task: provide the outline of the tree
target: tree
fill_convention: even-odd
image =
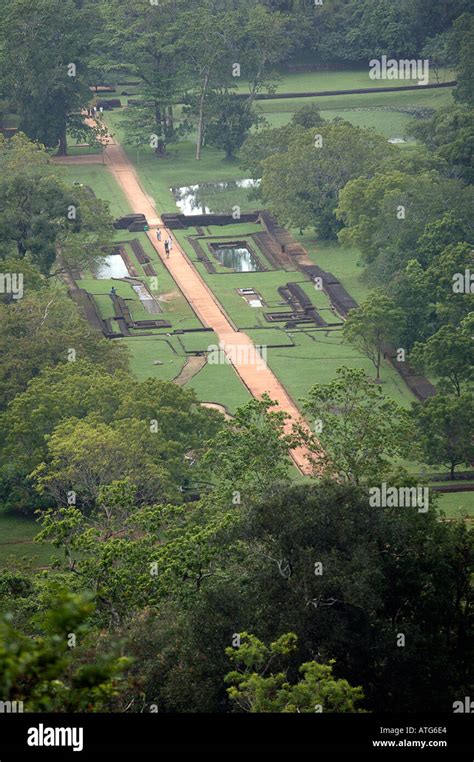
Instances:
[[[206,130],[206,140],[208,144],[225,150],[226,159],[231,160],[242,145],[252,125],[256,123],[258,117],[250,108],[247,102],[237,98],[230,93],[223,93],[212,98],[210,109],[211,114],[208,118]]]
[[[390,283],[387,284],[387,291],[388,295],[403,313],[403,319],[400,323],[397,335],[399,346],[405,348],[407,354],[411,351],[415,343],[424,341],[432,334],[436,327],[436,305],[430,281],[418,260],[410,260],[403,271],[396,273]]]
[[[238,635],[239,643],[236,648],[228,647],[225,653],[237,668],[226,675],[225,682],[231,684],[227,690],[230,700],[238,706],[238,711],[268,713],[361,712],[356,706],[363,698],[362,687],[352,688],[346,680],[335,679],[332,674],[333,660],[326,666],[313,661],[302,664],[297,671],[303,676],[296,684],[290,684],[286,672],[268,673],[271,666],[296,650],[297,637],[293,632],[282,635],[268,646],[251,634],[245,632]]]
[[[429,60],[430,67],[433,71],[438,84],[441,78],[441,70],[448,68],[452,62],[450,51],[450,43],[451,41],[449,32],[444,32],[426,40],[421,52],[422,57]]]
[[[277,74],[272,68],[291,53],[294,43],[289,27],[290,23],[290,16],[270,7],[265,3],[257,3],[249,2],[242,5],[242,20],[238,45],[238,59],[242,62],[240,73],[248,85],[248,93],[247,108],[251,107],[258,92],[264,90],[270,93],[274,91]]]
[[[128,109],[125,121],[126,141],[132,144],[152,147],[158,158],[165,158],[167,143],[175,137],[173,108],[176,103],[182,102],[189,74],[184,56],[184,42],[181,23],[182,17],[188,10],[188,3],[183,0],[164,0],[158,4],[149,3],[142,6],[131,4],[125,5],[119,0],[113,0],[103,5],[101,12],[104,18],[104,30],[102,41],[105,61],[112,62],[116,70],[139,77],[143,85],[141,89],[141,103]]]
[[[169,461],[176,457],[171,448],[171,444],[150,431],[150,425],[145,422],[131,419],[111,425],[99,422],[92,416],[80,420],[68,418],[56,426],[48,439],[46,461],[39,464],[30,475],[40,493],[50,495],[57,505],[68,505],[68,494],[74,493],[78,506],[87,511],[93,507],[101,489],[113,481],[126,478],[133,479],[136,486],[135,500],[139,504],[155,501],[164,502],[172,497],[176,499],[180,493],[170,477]]]
[[[107,203],[97,199],[84,188],[68,186],[56,175],[43,148],[29,141],[21,133],[8,140],[0,136],[0,165],[3,171],[0,183],[0,245],[4,244],[3,257],[12,256],[22,259],[26,257],[45,275],[55,275],[67,268],[74,269],[94,268],[104,257],[103,248],[109,243],[113,232],[112,218]]]
[[[454,98],[458,101],[472,105],[474,105],[474,48],[473,44],[474,30],[474,15],[471,13],[463,13],[453,24],[453,49],[456,59],[457,77],[458,85],[454,93]]]
[[[94,129],[87,125],[81,112],[87,105],[90,99],[88,84],[87,59],[91,40],[94,30],[94,8],[85,3],[68,0],[8,0],[2,11],[2,69],[6,95],[19,117],[19,129],[33,140],[37,140],[51,148],[58,146],[58,154],[65,154],[67,150],[67,133],[87,139],[94,140]]]
[[[321,117],[320,110],[316,103],[314,103],[300,108],[293,114],[292,121],[293,124],[303,126],[306,130],[323,124],[325,120]]]
[[[278,128],[264,128],[252,133],[248,135],[243,145],[239,154],[239,162],[241,167],[255,180],[260,179],[263,172],[263,161],[270,156],[274,154],[283,154],[287,152],[290,138],[295,129],[294,125],[289,124]]]
[[[404,314],[401,309],[397,308],[393,300],[380,291],[375,291],[357,308],[351,310],[344,325],[343,332],[344,340],[354,345],[365,355],[370,359],[376,371],[376,380],[380,381],[380,367],[384,350],[392,340],[396,338],[404,321]]]
[[[10,304],[0,304],[0,355],[1,359],[0,382],[1,395],[4,407],[17,394],[24,391],[29,381],[37,376],[43,368],[47,368],[58,363],[69,364],[69,360],[85,359],[109,370],[123,368],[127,366],[127,352],[120,346],[104,339],[101,333],[90,328],[72,300],[59,290],[46,287],[40,290],[24,294],[22,298]]]
[[[429,222],[426,224],[423,232],[416,243],[416,259],[425,268],[432,266],[434,270],[439,267],[439,258],[448,246],[467,241],[469,236],[472,231],[465,220],[457,219],[454,211],[449,211],[439,218]]]
[[[186,47],[186,59],[189,63],[192,74],[193,91],[189,100],[188,114],[196,120],[196,159],[200,160],[207,122],[209,99],[216,88],[224,88],[232,85],[232,63],[235,41],[239,39],[239,26],[237,14],[231,12],[229,3],[225,2],[217,9],[210,0],[199,0],[180,15],[181,35]]]
[[[447,387],[447,391],[453,390],[456,395],[460,396],[464,385],[473,379],[474,367],[474,347],[470,330],[463,329],[462,325],[456,328],[451,325],[444,325],[424,343],[415,343],[411,357],[414,364],[424,370],[428,370],[433,373],[435,377],[440,379],[442,386]]]
[[[207,131],[210,120],[215,122],[215,106],[213,102],[220,94],[235,86],[237,78],[242,77],[248,85],[248,96],[243,107],[229,102],[232,112],[233,132],[236,124],[246,122],[251,127],[252,104],[258,92],[263,89],[271,92],[275,75],[271,67],[284,57],[290,45],[287,30],[288,19],[285,15],[269,8],[264,3],[240,2],[238,8],[231,2],[221,2],[218,7],[212,1],[191,3],[188,11],[181,15],[182,31],[181,35],[185,43],[184,57],[188,62],[192,85],[187,112],[196,122],[196,159],[200,159],[202,146],[208,139]],[[231,129],[229,120],[224,120],[227,132]],[[217,133],[215,126],[210,132],[215,140]],[[233,141],[235,148],[239,148],[238,141]]]
[[[362,177],[349,181],[340,193],[336,216],[345,224],[338,236],[342,243],[357,247],[361,252],[364,262],[368,264],[371,278],[380,282],[386,282],[398,271],[405,268],[408,261],[413,258],[413,253],[427,225],[451,212],[456,220],[472,235],[472,221],[469,211],[474,201],[473,189],[456,180],[445,180],[435,171],[412,175],[394,170],[368,179]]]
[[[106,362],[105,350],[117,351],[114,342],[105,343],[96,363],[79,355],[75,362],[60,362],[54,367],[46,367],[32,379],[26,390],[15,397],[2,417],[5,444],[0,450],[0,472],[3,501],[13,507],[29,508],[44,504],[31,489],[31,482],[26,478],[40,463],[49,462],[47,440],[64,421],[78,434],[70,419],[75,419],[77,425],[88,418],[84,426],[86,440],[76,455],[68,445],[68,437],[63,443],[68,457],[59,464],[59,473],[64,475],[64,470],[71,469],[71,476],[81,457],[96,478],[90,488],[107,480],[107,470],[103,462],[126,449],[127,427],[133,432],[130,457],[126,454],[122,465],[123,475],[130,470],[132,459],[141,457],[136,450],[149,436],[150,456],[143,456],[142,476],[150,465],[149,457],[166,471],[166,481],[173,483],[173,490],[191,489],[194,472],[192,460],[199,460],[207,440],[214,436],[222,424],[223,416],[197,404],[194,393],[172,384],[149,379],[139,383],[122,369]],[[109,448],[95,460],[93,447],[96,427],[101,431],[104,442]],[[121,473],[119,463],[112,463],[108,476]],[[76,476],[81,483],[88,476],[79,471]]]
[[[28,260],[8,257],[2,259],[0,251],[1,266],[3,274],[9,274],[12,278],[12,283],[16,288],[9,291],[5,288],[5,292],[0,294],[0,303],[13,305],[20,298],[26,293],[32,293],[48,289],[50,284]]]
[[[319,466],[322,457],[325,472],[334,474],[340,479],[357,484],[361,482],[380,479],[391,470],[393,457],[404,455],[409,437],[408,421],[405,412],[393,401],[384,397],[381,388],[368,379],[362,370],[341,367],[337,371],[335,380],[327,384],[319,384],[312,388],[304,405],[305,412],[314,423],[316,435],[308,436],[304,431],[300,432],[301,439],[317,454]]]
[[[37,542],[51,541],[54,546],[64,551],[65,569],[75,577],[79,574],[83,585],[97,593],[98,615],[103,623],[115,626],[121,625],[133,610],[162,604],[166,601],[184,604],[195,599],[209,579],[221,573],[223,545],[231,559],[239,554],[228,539],[232,537],[232,528],[241,520],[235,510],[226,513],[206,514],[199,505],[158,504],[136,508],[133,485],[125,479],[108,485],[100,490],[95,510],[89,516],[72,506],[50,509],[41,513],[42,529],[36,538]]]
[[[438,324],[448,323],[458,326],[474,309],[474,297],[469,280],[469,274],[474,272],[474,250],[472,245],[468,243],[461,243],[454,245],[448,245],[426,270],[426,281],[429,285],[436,305]]]
[[[337,124],[328,124],[309,130],[299,130],[291,134],[287,152],[272,154],[262,162],[262,172],[261,194],[264,201],[282,224],[303,228],[314,227],[322,238],[333,238],[340,226],[334,216],[339,192],[351,178],[372,175],[378,164],[391,150],[385,140],[372,131],[355,127],[347,123]]]
[[[152,702],[162,711],[228,711],[233,708],[222,683],[229,670],[224,648],[235,645],[235,633],[249,632],[258,621],[259,639],[266,644],[277,640],[282,633],[295,632],[298,648],[287,656],[289,689],[295,697],[299,665],[313,661],[327,665],[334,658],[334,679],[364,686],[368,711],[443,711],[468,684],[470,661],[468,642],[472,537],[462,522],[442,522],[431,497],[429,512],[370,505],[367,490],[329,478],[312,485],[281,485],[248,504],[248,511],[224,511],[214,505],[155,506],[138,509],[126,501],[126,489],[117,485],[103,494],[104,505],[90,518],[71,507],[50,512],[48,533],[59,538],[67,513],[76,510],[80,522],[74,548],[75,572],[69,574],[70,584],[79,583],[97,591],[96,623],[111,630],[97,639],[96,655],[120,641],[124,652],[134,657],[132,685],[112,705],[118,710],[141,711]],[[64,534],[74,532],[73,513],[64,525]],[[303,682],[302,693],[312,692],[312,679]],[[406,634],[405,648],[399,648],[399,633]]]
[[[77,663],[74,657],[74,648],[70,648],[68,641],[72,633],[82,640],[87,638],[88,626],[94,607],[90,593],[75,594],[64,590],[57,594],[49,609],[41,617],[41,634],[33,639],[15,628],[6,616],[0,623],[0,688],[4,701],[23,702],[26,712],[100,712],[111,698],[119,694],[124,686],[124,675],[130,660],[117,654],[117,649],[101,655],[100,659],[88,658],[85,664]]]
[[[275,405],[267,395],[263,395],[261,400],[252,399],[245,405],[237,409],[235,414],[208,444],[208,448],[202,460],[202,478],[208,480],[213,489],[209,496],[210,505],[237,506],[247,507],[258,499],[259,495],[287,481],[288,477],[288,453],[291,442],[284,432],[286,413],[271,408]]]
[[[470,392],[464,392],[457,396],[450,396],[438,394],[428,399],[423,404],[413,403],[412,416],[414,425],[418,457],[424,462],[430,465],[445,465],[449,467],[451,480],[455,479],[455,470],[458,465],[472,463],[474,459],[474,447],[471,422],[474,414],[474,395]]]
[[[365,490],[329,478],[312,485],[283,485],[257,501],[229,535],[220,535],[220,556],[215,558],[215,573],[204,579],[198,594],[186,598],[179,607],[173,605],[138,614],[131,630],[124,633],[126,653],[140,654],[135,639],[142,643],[146,662],[137,665],[137,675],[146,692],[144,701],[155,701],[163,711],[228,711],[233,708],[221,684],[229,668],[223,657],[226,647],[236,646],[236,633],[251,632],[258,622],[258,638],[266,644],[275,641],[284,633],[294,632],[298,639],[297,650],[288,656],[290,687],[296,683],[299,665],[309,661],[327,664],[334,658],[334,679],[345,679],[353,686],[363,685],[368,711],[412,711],[449,709],[469,679],[470,562],[473,540],[463,522],[441,522],[432,495],[428,513],[418,513],[417,509],[372,508]],[[405,648],[396,644],[399,632],[406,635]]]
[[[435,159],[440,159],[445,162],[446,167],[442,172],[448,176],[461,179],[467,183],[473,183],[474,175],[472,167],[473,161],[474,125],[474,109],[467,104],[458,104],[458,105],[441,108],[435,112],[431,119],[414,121],[410,127],[410,131],[415,137],[426,145]]]

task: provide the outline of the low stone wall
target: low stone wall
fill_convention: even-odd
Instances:
[[[294,99],[297,98],[307,98],[345,95],[366,94],[372,94],[390,92],[408,91],[426,89],[451,88],[457,86],[457,81],[453,80],[445,83],[435,83],[424,85],[409,85],[389,87],[379,87],[337,90],[296,92],[274,93],[257,93],[254,100]],[[245,93],[236,93],[233,97],[244,99],[248,97]]]
[[[91,326],[105,335],[108,333],[108,327],[101,317],[90,294],[86,290],[79,288],[72,289],[68,289],[68,294],[78,306]]]
[[[242,214],[239,219],[234,219],[231,215],[215,214],[193,215],[187,215],[171,213],[163,213],[162,219],[166,227],[170,229],[184,229],[190,227],[204,227],[224,225],[229,225],[233,224],[258,222],[259,216],[259,212]]]

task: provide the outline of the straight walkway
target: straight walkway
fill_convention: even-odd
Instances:
[[[134,166],[121,146],[113,139],[109,139],[104,152],[104,163],[112,173],[127,199],[132,213],[144,213],[151,228],[148,234],[149,240],[180,289],[204,325],[215,332],[226,356],[249,391],[256,398],[260,398],[266,392],[277,404],[279,409],[287,413],[289,417],[285,425],[285,432],[290,433],[295,422],[302,422],[301,416],[296,406],[246,334],[236,330],[229,321],[224,310],[211,290],[189,260],[170,230],[163,226],[153,200],[143,189]],[[305,448],[296,448],[290,451],[295,464],[302,473],[312,473],[308,461],[308,454]],[[165,238],[171,238],[173,242],[170,257],[166,257],[163,243]],[[155,229],[158,225],[162,226],[162,242],[158,242]]]

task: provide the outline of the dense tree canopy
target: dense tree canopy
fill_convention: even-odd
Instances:
[[[474,291],[473,287],[473,18],[470,0],[323,0],[146,0],[5,0],[0,11],[0,127],[9,137],[0,136],[0,262],[3,276],[21,276],[21,289],[0,292],[0,511],[14,521],[38,522],[35,541],[48,559],[39,571],[21,557],[2,562],[0,573],[0,699],[25,702],[27,712],[394,712],[451,711],[453,700],[469,695],[472,535],[466,522],[444,517],[418,463],[453,479],[472,465]],[[185,135],[196,144],[191,166],[198,182],[210,177],[207,156],[238,160],[245,175],[261,182],[255,192],[280,225],[316,233],[321,249],[295,250],[295,267],[285,264],[285,279],[303,281],[302,267],[321,266],[360,288],[359,304],[339,318],[327,292],[317,304],[330,322],[315,326],[306,315],[295,329],[270,327],[291,339],[295,359],[307,340],[331,351],[340,340],[354,367],[310,367],[306,399],[294,399],[305,419],[289,430],[287,415],[264,393],[225,415],[200,403],[212,385],[200,374],[195,388],[133,375],[124,340],[107,341],[87,321],[67,292],[72,272],[95,272],[116,238],[109,206],[49,159],[53,152],[64,154],[72,138],[98,149],[106,122],[85,120],[85,110],[98,100],[100,83],[133,88],[125,116],[109,117],[124,143],[149,150],[152,169],[173,175],[177,141]],[[390,145],[385,134],[328,115],[327,99],[306,98],[264,118],[256,96],[275,93],[282,71],[363,66],[380,57],[430,58],[431,80],[457,76],[453,103],[436,111],[420,106],[408,131],[419,142],[401,147]],[[404,407],[384,393],[395,372],[382,362],[390,345],[401,348],[412,366],[434,383],[434,397]],[[371,500],[373,492],[388,487],[397,494],[426,491],[426,508]],[[293,447],[306,448],[310,474],[296,473],[289,456]],[[271,297],[262,291],[265,307],[284,306],[281,286]],[[286,362],[286,355],[273,346],[269,364]],[[225,162],[218,171],[232,176],[238,165]],[[178,315],[172,344],[187,323]],[[255,311],[253,328],[269,328]],[[448,90],[435,91],[446,104]]]
[[[326,124],[303,131],[299,126],[290,134],[287,151],[271,153],[261,164],[262,169],[261,196],[270,209],[284,223],[301,228],[312,227],[323,238],[334,238],[339,226],[334,216],[338,194],[351,179],[372,176],[381,160],[391,151],[384,139],[371,130],[357,128],[345,122],[340,124]]]

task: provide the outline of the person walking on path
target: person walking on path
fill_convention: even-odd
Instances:
[[[161,240],[161,230],[159,227],[157,230],[157,239],[159,243]]]
[[[167,260],[169,257],[170,251],[168,238],[166,241],[165,239],[164,246]]]

